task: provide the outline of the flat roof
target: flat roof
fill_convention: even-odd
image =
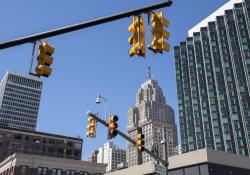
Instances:
[[[16,72],[8,70],[5,74],[2,80],[1,79],[0,86],[2,84],[4,80],[8,75],[12,75],[21,77],[33,80],[38,81],[42,83],[43,83],[43,81],[37,77],[29,75],[29,74],[16,73]]]
[[[195,164],[208,163],[212,163],[222,165],[235,167],[239,168],[248,169],[250,170],[250,157],[238,155],[226,152],[213,150],[211,149],[204,148],[199,150],[194,151],[175,156],[169,157],[169,169],[174,169],[182,167],[190,166]]]
[[[157,163],[156,165],[154,162],[146,162],[148,163],[144,163],[140,165],[132,166],[131,167],[119,170],[110,172],[107,172],[106,175],[119,175],[117,174],[122,175],[138,175],[153,174],[157,171],[156,168]],[[163,171],[165,172],[164,169]]]
[[[175,156],[169,157],[169,164],[168,168],[170,171],[176,169],[183,168],[200,164],[206,163],[210,163],[214,164],[227,166],[240,168],[250,170],[250,157],[244,156],[240,156],[235,154],[219,151],[204,148],[199,150],[194,151]],[[148,162],[146,163],[119,170],[107,173],[105,174],[110,175],[118,175],[116,174],[123,175],[143,175],[152,173],[165,174],[165,168],[162,164],[158,164],[155,162]]]
[[[75,170],[78,172],[81,171],[87,171],[92,174],[99,173],[105,173],[106,171],[106,166],[108,165],[101,163],[94,163],[87,161],[78,160],[63,158],[53,157],[41,155],[28,154],[18,153],[14,153],[5,159],[1,162],[0,163],[0,173],[2,168],[2,170],[9,167],[15,165],[13,166],[18,167],[22,165],[26,165],[33,168],[44,167],[50,169],[54,168],[61,169],[65,171],[68,169]]]
[[[5,126],[0,125],[0,130],[5,130],[17,133],[30,135],[32,134],[36,135],[45,136],[54,137],[64,139],[69,139],[78,141],[83,142],[83,139],[81,138],[66,136],[54,134],[42,132],[36,131],[24,130],[22,129],[12,128]]]

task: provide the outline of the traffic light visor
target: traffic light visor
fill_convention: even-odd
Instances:
[[[51,68],[43,65],[38,65],[38,67],[37,65],[35,70],[39,76],[43,75],[43,76],[47,77],[51,74],[52,70]]]
[[[48,55],[52,55],[54,52],[55,48],[49,45],[48,43],[42,42],[39,47],[39,49],[40,53],[44,52]]]
[[[144,137],[144,134],[138,134],[137,137],[138,140],[140,140],[144,139],[145,135]]]
[[[118,120],[118,116],[114,115],[111,115],[110,118],[110,122],[117,122]]]
[[[109,129],[112,130],[116,129],[118,126],[118,124],[116,123],[112,123],[109,125]]]

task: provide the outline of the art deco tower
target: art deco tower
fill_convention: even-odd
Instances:
[[[135,139],[137,131],[137,126],[141,127],[142,131],[145,136],[145,147],[150,150],[154,147],[158,147],[159,157],[163,158],[164,151],[163,150],[163,146],[160,142],[163,137],[162,127],[167,133],[168,153],[170,156],[173,155],[173,148],[178,145],[177,136],[177,131],[175,123],[174,110],[170,106],[166,104],[166,101],[162,91],[157,81],[152,79],[149,67],[148,77],[147,81],[142,84],[136,95],[136,104],[134,107],[130,107],[128,113],[128,120],[127,133],[131,138]],[[126,155],[128,166],[132,166],[137,165],[137,151],[135,147],[129,142],[128,144]],[[148,154],[143,152],[142,157],[142,161],[143,163],[155,160],[148,155]]]

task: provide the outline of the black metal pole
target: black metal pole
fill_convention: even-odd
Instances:
[[[166,166],[166,165],[168,162],[164,160],[157,155],[153,154],[155,153],[151,151],[146,148],[145,147],[144,151],[149,154],[149,155],[155,159],[160,161],[162,164]],[[99,122],[107,127],[108,127],[108,123],[105,121],[101,119],[89,111],[87,113],[88,116],[92,117]],[[130,142],[134,145],[136,145],[136,141],[135,141],[129,137],[125,134],[118,130],[117,129],[117,134],[124,138]]]
[[[109,16],[96,19],[76,24],[56,29],[36,34],[16,39],[1,43],[0,44],[0,50],[19,45],[27,43],[32,42],[46,38],[55,36],[70,32],[71,32],[89,27],[101,24],[128,17],[135,15],[138,15],[142,13],[146,13],[150,11],[165,7],[168,7],[172,5],[172,2],[173,1],[169,0],[162,3],[152,5],[137,9]]]

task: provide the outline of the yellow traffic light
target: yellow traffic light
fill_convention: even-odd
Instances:
[[[137,133],[136,143],[137,151],[141,152],[144,151],[145,148],[144,147],[145,142],[144,142],[143,138],[144,140],[144,134],[140,133],[138,135]]]
[[[88,120],[88,124],[87,128],[88,130],[86,134],[87,137],[91,137],[92,138],[96,137],[96,121],[93,117],[89,117]]]
[[[51,75],[52,69],[50,68],[50,64],[52,64],[53,60],[52,54],[54,53],[55,48],[51,46],[47,43],[45,42],[41,42],[41,44],[39,46],[39,54],[37,58],[38,61],[38,65],[37,65],[35,70],[37,75],[40,77],[40,76],[44,76],[47,77]]]
[[[153,11],[151,20],[152,24],[152,36],[153,38],[151,44],[151,50],[156,53],[161,53],[164,51],[169,52],[170,50],[170,45],[164,41],[168,39],[169,39],[170,35],[169,32],[165,31],[165,27],[168,27],[169,23],[169,21],[163,16],[163,12],[154,12]]]
[[[117,133],[118,124],[116,123],[118,120],[118,116],[114,115],[110,115],[109,118],[108,134],[108,136],[109,140],[110,139],[115,137],[116,136],[118,132]]]
[[[131,57],[135,55],[136,55],[140,56],[145,57],[146,48],[145,41],[145,30],[144,21],[142,17],[138,16],[139,17],[133,17],[133,21],[131,25],[128,27],[128,31],[133,34],[132,35],[128,40],[129,44],[132,45],[131,49],[129,51],[129,56]]]

